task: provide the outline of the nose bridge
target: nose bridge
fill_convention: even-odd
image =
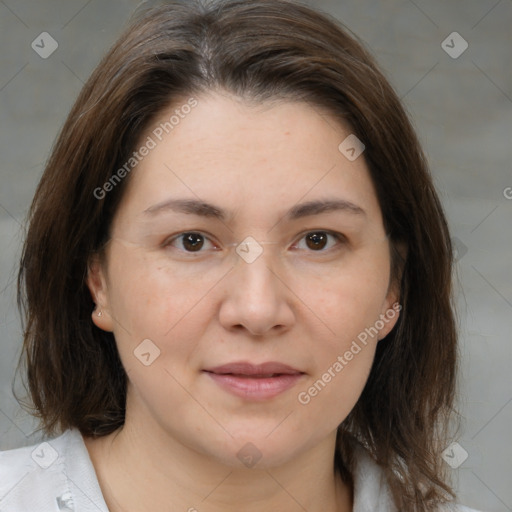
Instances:
[[[278,256],[277,251],[273,250],[276,246],[272,243],[261,243],[252,238],[246,239],[236,246],[237,260],[229,277],[230,281],[225,289],[225,296],[221,307],[220,318],[226,328],[241,325],[253,334],[262,334],[277,326],[291,325],[294,317],[287,296],[287,288],[282,285],[277,277],[279,273]]]
[[[250,235],[237,245],[236,251],[238,258],[236,264],[235,271],[241,284],[243,282],[245,287],[250,288],[253,295],[277,293],[277,280],[274,274],[278,255],[276,249],[277,247],[275,242],[267,241],[258,241]]]

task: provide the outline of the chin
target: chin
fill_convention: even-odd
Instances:
[[[218,450],[211,456],[228,467],[238,468],[259,469],[269,469],[285,464],[291,460],[297,455],[301,440],[295,440],[285,430],[278,436],[275,432],[269,435],[273,428],[275,429],[277,422],[270,428],[266,425],[258,429],[253,427],[240,434],[224,440],[225,450],[219,452]],[[216,447],[220,447],[220,442]]]

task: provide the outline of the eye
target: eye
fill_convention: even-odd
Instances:
[[[206,241],[209,241],[208,237],[200,233],[196,232],[185,232],[173,237],[164,243],[164,247],[171,246],[175,247],[175,242],[177,242],[182,246],[177,248],[185,252],[194,253],[202,252],[201,250],[204,246]]]
[[[322,231],[313,231],[309,232],[303,236],[300,240],[300,242],[305,240],[306,249],[316,252],[326,252],[331,249],[333,244],[325,250],[324,250],[329,244],[329,238],[333,239],[338,242],[342,243],[346,240],[343,234],[326,231]],[[304,247],[298,246],[299,249],[304,249]]]

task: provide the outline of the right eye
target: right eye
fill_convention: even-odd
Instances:
[[[173,237],[164,243],[164,247],[170,247],[176,248],[174,244],[177,242],[181,247],[177,250],[188,253],[194,253],[205,252],[201,250],[206,242],[210,239],[201,233],[197,232],[183,232]]]

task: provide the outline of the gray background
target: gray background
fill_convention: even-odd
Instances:
[[[423,143],[444,204],[459,253],[456,294],[461,336],[460,409],[465,419],[457,442],[469,455],[458,468],[451,470],[462,503],[486,511],[512,511],[512,446],[510,439],[512,420],[511,344],[512,288],[511,270],[512,170],[512,65],[512,0],[430,1],[312,0],[308,3],[333,14],[365,41],[382,66],[409,111]],[[25,215],[55,137],[82,85],[139,3],[129,0],[40,0],[0,0],[0,315],[0,450],[37,443],[40,438],[33,433],[36,423],[22,411],[12,397],[11,384],[21,342],[21,327],[15,304],[15,275]],[[58,49],[46,59],[41,58],[30,45],[45,30],[58,42]],[[470,45],[458,58],[451,58],[440,44],[456,30]],[[458,51],[459,42],[447,42]]]

